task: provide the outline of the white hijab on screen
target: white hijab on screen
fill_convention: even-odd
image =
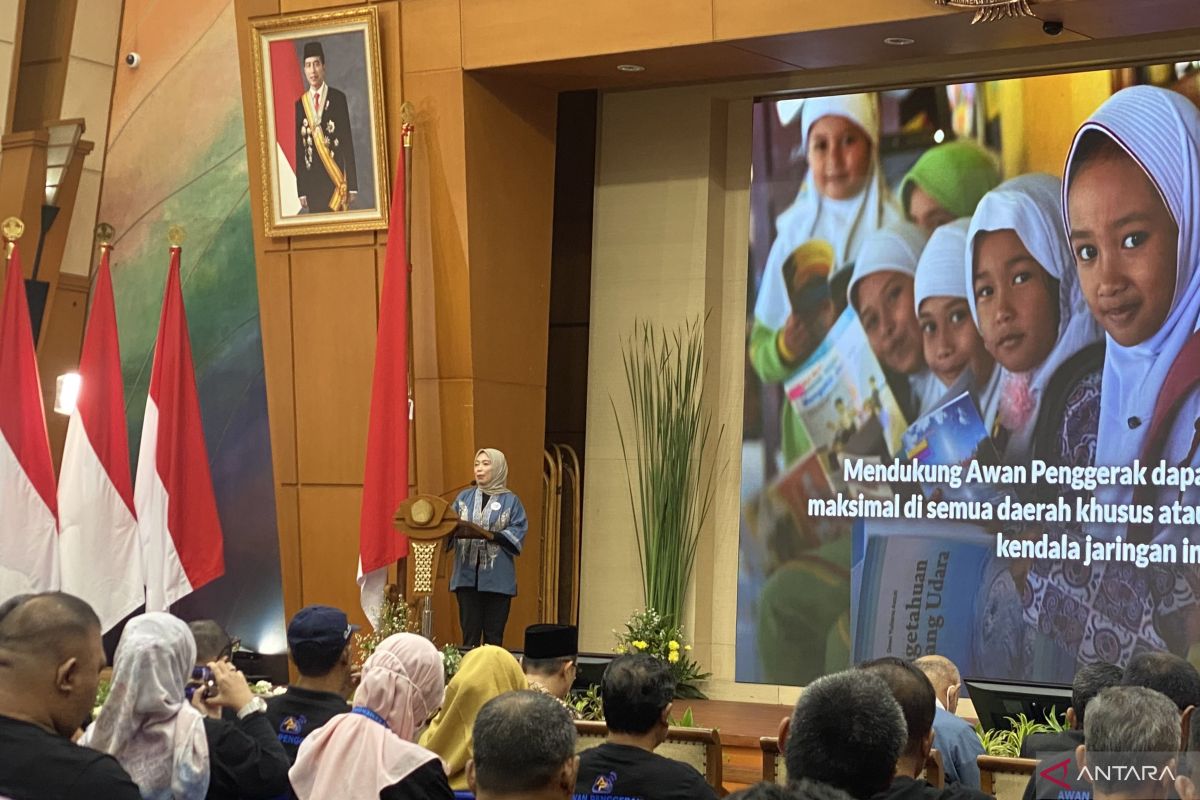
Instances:
[[[966,239],[970,224],[970,217],[963,217],[937,228],[932,234],[919,259],[914,284],[914,302],[918,317],[923,300],[935,297],[950,297],[970,300],[971,293],[965,279],[964,263]],[[985,428],[990,430],[998,408],[1000,393],[999,389],[1004,371],[1000,365],[995,363],[985,384],[978,390],[973,390]]]
[[[887,189],[879,159],[879,116],[876,96],[870,93],[838,96],[804,99],[800,114],[803,137],[802,148],[807,152],[808,134],[815,121],[827,116],[840,116],[850,120],[861,128],[871,142],[871,167],[865,188],[856,197],[839,201],[822,196],[811,177],[804,181],[793,204],[780,214],[776,221],[777,234],[768,256],[755,303],[755,318],[772,330],[782,329],[791,311],[789,297],[782,273],[782,264],[798,246],[813,238],[826,240],[833,246],[836,259],[835,270],[854,262],[865,236],[888,222],[904,218]]]
[[[1101,331],[1090,311],[1080,288],[1071,248],[1062,227],[1062,181],[1057,177],[1042,173],[1029,173],[1006,181],[983,197],[972,218],[966,239],[964,277],[968,287],[968,301],[974,321],[979,327],[979,315],[974,293],[975,240],[980,233],[1013,229],[1030,254],[1059,285],[1058,297],[1059,317],[1058,337],[1052,350],[1042,362],[1024,374],[1008,374],[1004,382],[1023,381],[1027,392],[1021,392],[1034,403],[1021,427],[1011,431],[1006,453],[1009,458],[1024,459],[1029,454],[1042,394],[1059,366],[1086,346],[1100,340]],[[1007,399],[1011,394],[1006,385],[1000,392]]]
[[[204,800],[210,780],[209,752],[201,714],[186,702],[185,685],[195,663],[196,647],[191,631],[183,621],[164,612],[151,612],[132,618],[124,629],[115,654],[110,693],[94,724],[85,733],[80,743],[115,757],[136,783],[144,800]]]
[[[918,262],[929,238],[919,227],[905,220],[898,220],[866,236],[856,261],[847,290],[847,299],[857,314],[858,308],[854,300],[856,286],[864,277],[881,272],[899,272],[915,279]],[[919,406],[914,410],[918,415],[931,411],[944,392],[944,386],[927,367],[919,372],[906,376],[915,401]],[[922,346],[922,342],[918,339],[917,346]]]
[[[1159,330],[1146,341],[1126,347],[1108,338],[1104,365],[1096,462],[1101,465],[1127,465],[1140,456],[1159,394],[1176,356],[1200,324],[1200,239],[1195,221],[1200,210],[1200,112],[1183,94],[1148,86],[1136,86],[1122,90],[1107,100],[1078,130],[1068,158],[1066,173],[1069,177],[1080,138],[1091,130],[1110,137],[1140,165],[1157,189],[1179,228],[1175,291],[1169,313]],[[1164,454],[1180,452],[1179,437],[1187,437],[1182,449],[1185,453],[1194,433],[1193,421],[1200,417],[1200,398],[1194,393],[1184,401]],[[1131,495],[1131,487],[1110,486],[1096,490],[1102,502],[1126,503]],[[1064,209],[1063,219],[1069,232],[1070,220]],[[1133,428],[1129,423],[1134,417],[1141,423]]]

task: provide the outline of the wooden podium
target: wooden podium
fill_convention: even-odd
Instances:
[[[495,534],[470,522],[460,519],[445,496],[420,494],[409,497],[401,503],[394,516],[394,527],[409,539],[409,555],[406,561],[406,602],[411,606],[421,606],[421,633],[428,638],[432,638],[432,598],[442,556],[448,549],[449,542],[455,538],[492,540]],[[450,497],[456,497],[463,487],[448,492]]]

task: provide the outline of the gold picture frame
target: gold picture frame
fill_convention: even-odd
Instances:
[[[377,8],[369,7],[251,20],[251,29],[264,229],[268,237],[279,237],[382,229],[388,226],[389,179]]]

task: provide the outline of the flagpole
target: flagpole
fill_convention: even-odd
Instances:
[[[409,426],[409,484],[417,485],[417,475],[415,455],[416,450],[415,399],[414,385],[412,291],[411,232],[411,210],[412,156],[415,110],[411,102],[406,101],[401,107],[403,160],[404,166],[404,207],[401,211],[405,219],[405,256],[407,288],[406,292],[407,338],[407,358],[408,362],[407,379]]]
[[[406,280],[407,370],[407,388],[409,423],[408,430],[408,473],[410,485],[418,485],[416,460],[417,444],[415,413],[413,338],[414,334],[412,292],[411,231],[412,205],[411,200],[412,166],[415,108],[411,102],[406,101],[401,105],[402,145],[404,172],[404,208],[392,213],[404,213],[404,223]],[[427,597],[422,604],[420,625],[422,634],[432,638],[432,607],[431,598]],[[406,595],[409,587],[403,586]]]

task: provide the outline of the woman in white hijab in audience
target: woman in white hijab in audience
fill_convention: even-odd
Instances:
[[[935,229],[920,257],[914,281],[914,302],[923,337],[926,362],[945,387],[947,400],[964,391],[971,391],[985,427],[989,432],[998,407],[1003,372],[985,346],[971,315],[964,269],[965,247],[970,218],[964,217]]]
[[[904,218],[887,189],[879,158],[879,117],[877,97],[873,94],[853,94],[805,99],[801,107],[800,122],[808,172],[793,204],[777,217],[775,236],[756,295],[750,351],[752,364],[763,383],[779,383],[789,376],[808,354],[792,352],[788,346],[791,315],[790,293],[783,274],[783,263],[801,245],[813,239],[829,243],[834,253],[833,273],[853,263],[866,237],[884,224]]]
[[[1114,94],[1083,124],[1075,138],[1067,163],[1065,220],[1085,297],[1107,334],[1095,461],[1101,465],[1127,465],[1141,457],[1142,463],[1196,466],[1200,459],[1200,273],[1200,112],[1184,95],[1150,86],[1135,86]],[[1200,503],[1200,490],[1157,489],[1153,487],[1103,486],[1096,490],[1097,499],[1108,504]],[[1195,531],[1195,526],[1144,524],[1130,527],[1129,539],[1176,540]],[[1109,537],[1124,532],[1110,525]]]
[[[298,800],[324,800],[337,797],[391,800],[449,800],[453,797],[442,760],[436,754],[415,743],[418,732],[441,707],[445,693],[444,667],[440,652],[428,639],[413,633],[399,633],[385,639],[364,663],[361,681],[355,693],[352,711],[338,716],[305,738],[289,777]]]
[[[168,613],[152,612],[131,618],[123,631],[115,656],[110,693],[94,724],[85,733],[81,743],[114,756],[139,787],[143,800],[202,800],[207,794],[210,776],[209,751],[201,714],[185,701],[185,686],[194,666],[197,648],[187,624]]]
[[[971,289],[968,299],[973,316],[987,348],[1008,374],[1002,384],[998,419],[1008,435],[1001,453],[1006,464],[1027,463],[1044,393],[1059,366],[1100,337],[1100,329],[1090,313],[1079,286],[1070,247],[1062,228],[1061,180],[1048,174],[1032,173],[1013,178],[985,195],[971,220],[967,236],[964,275]]]
[[[906,387],[892,386],[909,422],[932,409],[946,389],[926,365],[921,331],[914,305],[914,275],[928,236],[912,222],[899,221],[879,230],[867,237],[856,261],[847,291],[848,301],[857,314],[873,351],[882,366],[894,376],[901,376],[906,382]],[[902,388],[907,388],[907,398]]]

